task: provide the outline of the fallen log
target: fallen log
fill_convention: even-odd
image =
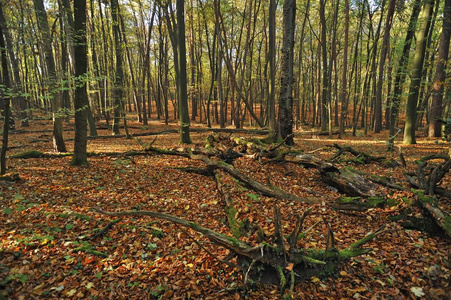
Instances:
[[[349,196],[372,197],[381,196],[377,190],[379,186],[373,183],[351,169],[346,167],[339,169],[335,166],[329,163],[324,163],[320,168],[320,173],[323,180],[327,183],[331,185],[339,190]]]
[[[263,242],[255,246],[246,243],[238,239],[215,231],[178,217],[160,212],[150,211],[128,211],[110,212],[101,210],[97,208],[91,208],[95,212],[109,216],[119,217],[126,216],[147,216],[166,220],[178,225],[191,229],[202,234],[209,239],[212,243],[232,251],[228,258],[237,257],[237,265],[243,274],[245,285],[250,281],[263,283],[278,284],[282,290],[289,284],[292,290],[295,283],[308,279],[315,275],[323,277],[332,275],[339,265],[349,259],[370,252],[371,248],[362,248],[365,244],[379,235],[387,231],[382,227],[341,250],[336,249],[332,231],[328,225],[328,238],[326,250],[318,249],[303,249],[298,247],[298,242],[310,229],[302,231],[302,224],[309,211],[298,217],[295,228],[285,242],[285,236],[282,232],[280,209],[275,206],[274,211],[278,229],[271,239],[277,241],[274,245],[270,242]],[[207,251],[207,253],[220,261],[229,264],[232,264]]]
[[[321,203],[321,200],[319,199],[307,197],[300,197],[296,195],[287,192],[279,188],[271,186],[266,185],[258,181],[254,180],[250,177],[242,173],[235,168],[233,166],[221,161],[217,161],[204,156],[193,155],[191,158],[199,159],[206,163],[210,167],[218,168],[226,172],[233,177],[238,180],[247,187],[265,196],[272,197],[283,200],[310,203]]]
[[[425,195],[422,191],[413,189],[412,190],[416,196],[417,201],[424,210],[428,212],[437,225],[442,228],[446,235],[451,238],[451,217],[438,206],[438,201],[435,196]]]
[[[207,168],[220,169],[224,171],[239,181],[247,187],[265,196],[272,197],[283,200],[310,203],[321,203],[321,199],[306,197],[301,197],[287,192],[279,188],[263,184],[242,173],[231,165],[225,162],[212,159],[204,155],[200,155],[191,153],[190,150],[185,151],[160,149],[151,147],[147,151],[168,155],[176,155],[186,157],[203,161],[207,166]]]

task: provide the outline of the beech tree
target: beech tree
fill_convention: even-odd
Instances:
[[[76,0],[74,3],[74,30],[73,34],[75,58],[75,73],[77,85],[76,85],[74,102],[75,112],[75,129],[74,152],[72,163],[74,165],[82,165],[87,164],[87,111],[89,107],[87,92],[87,53],[86,24],[86,0]]]
[[[420,29],[417,33],[416,38],[416,48],[410,75],[411,82],[409,89],[409,94],[406,106],[406,119],[404,129],[404,135],[403,144],[416,144],[415,133],[415,126],[417,111],[418,100],[423,69],[423,65],[426,48],[426,38],[428,35],[433,8],[433,0],[426,0],[422,9],[420,18],[421,22]]]
[[[42,42],[41,46],[44,56],[48,75],[47,77],[47,81],[51,98],[51,105],[53,117],[53,142],[55,151],[60,152],[67,152],[63,136],[63,130],[62,117],[60,109],[61,108],[60,97],[60,92],[58,88],[58,79],[56,71],[55,61],[52,48],[52,39],[48,22],[47,14],[44,5],[43,0],[33,0],[34,2],[35,12],[38,25],[40,32]]]
[[[294,80],[293,78],[294,50],[295,14],[296,10],[296,0],[285,0],[283,7],[283,34],[282,57],[281,68],[282,72],[280,84],[281,84],[279,101],[278,128],[278,135],[280,139],[286,139],[286,145],[294,145],[293,132],[293,86]]]
[[[429,126],[428,137],[441,137],[441,127],[442,123],[437,119],[442,117],[443,106],[442,101],[444,90],[444,85],[446,78],[450,41],[451,29],[451,0],[445,0],[442,31],[440,39],[439,51],[436,65],[436,71],[432,86],[432,102],[429,120]]]

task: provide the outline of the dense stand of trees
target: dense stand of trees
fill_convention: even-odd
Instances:
[[[91,135],[96,135],[94,121],[104,120],[116,135],[127,128],[125,115],[135,114],[138,121],[147,126],[149,119],[180,122],[182,142],[189,143],[189,122],[205,122],[207,126],[268,127],[272,138],[285,138],[300,125],[317,126],[332,134],[334,127],[340,128],[340,134],[374,131],[379,132],[384,128],[390,129],[387,139],[392,143],[397,128],[404,128],[404,143],[414,143],[420,128],[428,128],[430,136],[440,136],[440,119],[448,119],[451,102],[448,66],[450,30],[450,1],[428,0],[335,1],[321,0],[260,1],[254,0],[231,1],[209,0],[170,1],[126,0],[0,0],[0,23],[6,51],[7,69],[2,69],[3,87],[10,80],[12,115],[24,125],[37,113],[47,113],[53,117],[55,151],[66,151],[63,134],[64,119],[75,114],[77,131],[76,139],[83,141],[88,122]],[[3,115],[9,97],[2,96]]]

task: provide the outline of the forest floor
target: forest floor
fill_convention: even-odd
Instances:
[[[156,155],[121,156],[116,153],[142,149],[142,144],[153,142],[154,136],[128,139],[122,138],[101,138],[88,141],[88,151],[103,154],[89,157],[89,167],[70,166],[71,156],[14,159],[9,156],[29,150],[38,150],[48,153],[52,150],[51,121],[33,119],[29,128],[20,128],[11,134],[7,161],[8,173],[17,173],[22,180],[12,183],[0,182],[0,299],[66,298],[77,299],[279,299],[283,297],[277,286],[262,286],[258,288],[238,289],[244,280],[238,270],[223,264],[200,248],[193,240],[199,241],[217,257],[226,257],[227,250],[216,247],[191,230],[182,230],[172,223],[146,217],[126,217],[114,224],[103,237],[91,238],[114,219],[91,211],[92,207],[113,211],[137,209],[163,212],[183,218],[222,233],[230,234],[220,196],[213,178],[181,171],[177,167],[202,166],[202,162],[176,156]],[[290,233],[298,215],[311,206],[313,211],[305,221],[305,228],[324,218],[331,224],[339,248],[345,247],[383,225],[392,230],[379,236],[368,244],[373,250],[342,265],[334,276],[327,278],[314,277],[295,286],[293,296],[297,299],[340,299],[345,298],[376,299],[447,299],[451,293],[451,242],[446,237],[403,228],[400,221],[394,221],[389,217],[398,215],[413,197],[411,192],[387,192],[388,197],[401,201],[398,205],[388,208],[374,208],[364,212],[338,211],[331,208],[325,200],[320,204],[290,202],[262,196],[236,183],[232,178],[224,177],[225,181],[232,187],[232,198],[238,210],[237,218],[259,224],[268,234],[274,231],[273,208],[276,203],[281,207],[284,232]],[[344,196],[321,181],[318,170],[291,164],[263,164],[242,156],[233,165],[242,172],[264,183],[269,177],[272,184],[299,196],[333,199]],[[386,151],[387,132],[364,136],[329,139],[325,136],[296,134],[294,149],[311,152],[324,160],[335,155],[333,144],[347,145],[369,154],[397,158],[399,154]],[[407,186],[403,173],[416,170],[416,161],[428,154],[448,153],[449,144],[420,137],[417,145],[403,146],[407,167],[386,168],[376,163],[363,165],[351,164],[355,168],[373,174],[390,176]],[[326,226],[321,224],[314,228],[303,241],[305,248],[325,248]],[[130,133],[159,131],[179,128],[175,123],[168,126],[154,120],[146,127],[130,121]],[[158,135],[153,146],[161,148],[179,147],[179,133]],[[190,134],[195,145],[204,146],[208,132]],[[65,131],[69,151],[73,148],[73,131]],[[451,199],[441,198],[439,203],[450,213]],[[441,187],[451,187],[451,174],[447,174],[441,183]],[[412,216],[424,214],[419,207],[412,207]],[[110,135],[110,130],[99,130],[98,135]],[[70,124],[64,123],[65,128],[73,128],[73,119]],[[251,137],[241,133],[234,136]]]

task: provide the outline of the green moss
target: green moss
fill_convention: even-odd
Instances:
[[[340,259],[348,259],[368,253],[371,249],[367,248],[358,248],[356,249],[346,249],[340,250],[338,255]]]
[[[370,197],[366,199],[361,197],[343,197],[339,199],[338,198],[338,203],[345,204],[351,204],[369,208],[373,208],[375,207],[382,206],[382,205],[385,201],[384,197]]]
[[[308,263],[315,264],[319,264],[324,265],[327,263],[321,260],[315,259],[311,257],[307,256],[302,256],[303,260]]]
[[[235,217],[237,210],[235,207],[231,206],[227,206],[226,208],[225,206],[225,210],[227,217],[229,228],[234,237],[239,238],[241,235],[241,227],[238,223]]]
[[[338,202],[344,204],[357,204],[361,203],[358,201],[362,199],[362,197],[343,197],[338,199]]]
[[[189,222],[189,227],[192,228],[192,229],[197,231],[198,230],[202,227],[196,223],[192,222]]]
[[[235,238],[228,236],[227,237],[227,238],[234,246],[239,247],[241,243],[241,241]]]
[[[434,205],[437,205],[437,199],[434,197],[429,196],[425,195],[423,191],[416,189],[411,189],[413,193],[417,196],[419,200],[423,203]]]
[[[367,203],[368,206],[372,208],[377,207],[382,205],[385,201],[384,197],[369,197]]]
[[[276,266],[276,269],[278,273],[280,280],[280,286],[281,290],[285,290],[284,289],[286,285],[286,278],[284,274],[281,266]]]
[[[31,151],[27,151],[11,156],[13,158],[22,158],[26,159],[29,158],[39,158],[44,156],[44,153],[40,151],[34,150],[29,150]]]
[[[401,198],[403,202],[407,204],[411,204],[412,202],[412,200],[408,197],[403,197]]]
[[[386,203],[388,207],[393,207],[398,205],[401,201],[395,200],[397,199],[389,198]]]
[[[444,219],[444,228],[447,234],[450,235],[451,233],[451,218],[450,216],[445,214]]]

